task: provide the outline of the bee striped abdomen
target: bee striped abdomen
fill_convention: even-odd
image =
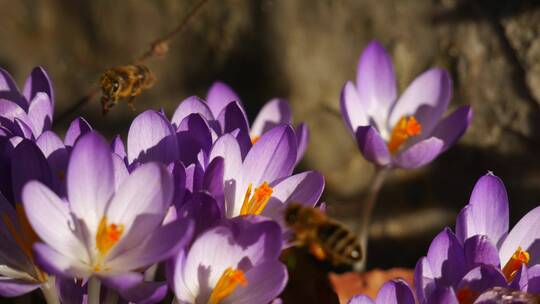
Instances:
[[[362,254],[361,247],[356,236],[347,229],[337,222],[329,221],[329,222],[319,227],[318,232],[318,236],[325,250],[332,257],[331,261],[335,264],[352,264],[362,259]]]

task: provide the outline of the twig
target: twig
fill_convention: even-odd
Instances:
[[[168,52],[170,44],[175,36],[180,33],[183,32],[189,23],[209,0],[200,0],[188,13],[177,26],[177,27],[170,32],[152,42],[149,49],[135,60],[130,63],[133,64],[141,64],[150,59],[157,57],[162,57]],[[58,115],[58,118],[54,121],[57,123],[64,120],[69,117],[79,109],[89,102],[101,92],[99,86],[95,86],[89,93],[80,98],[64,112]]]

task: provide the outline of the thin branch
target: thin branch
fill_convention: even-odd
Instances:
[[[152,58],[158,57],[162,57],[168,53],[170,44],[176,36],[184,31],[190,22],[204,6],[209,0],[200,0],[188,13],[174,29],[170,32],[152,42],[148,50],[129,64],[141,64]],[[87,94],[80,98],[66,110],[62,113],[58,115],[58,118],[54,121],[57,123],[71,116],[82,107],[88,103],[100,93],[100,86],[94,86]]]

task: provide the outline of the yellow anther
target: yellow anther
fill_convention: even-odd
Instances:
[[[234,292],[239,285],[246,287],[248,283],[243,271],[237,269],[227,268],[221,276],[213,289],[207,304],[219,304],[224,299]]]
[[[123,233],[124,229],[124,225],[120,224],[107,224],[107,217],[102,217],[101,221],[100,221],[96,235],[96,246],[101,256],[105,256],[109,251],[120,239]]]
[[[416,119],[414,116],[403,116],[394,127],[392,131],[391,137],[388,143],[388,148],[392,154],[398,151],[402,144],[406,142],[410,137],[416,136],[420,134],[422,130],[422,126]]]
[[[530,256],[528,252],[524,250],[519,246],[509,260],[505,265],[502,270],[503,274],[509,283],[515,276],[517,272],[521,267],[523,265],[528,265],[530,260]]]
[[[258,187],[255,191],[252,197],[251,195],[252,189],[252,184],[249,184],[248,188],[246,192],[244,200],[241,208],[240,215],[258,215],[262,213],[268,202],[273,192],[273,190],[266,181]]]

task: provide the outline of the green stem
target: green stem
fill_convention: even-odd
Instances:
[[[60,304],[60,302],[57,290],[55,281],[55,277],[51,276],[50,276],[47,281],[41,284],[40,288],[42,292],[47,304]]]
[[[390,169],[383,167],[376,167],[370,185],[369,184],[367,195],[363,204],[361,208],[361,223],[359,227],[358,235],[362,246],[363,254],[363,258],[361,262],[354,266],[356,271],[362,271],[365,269],[367,258],[367,244],[369,233],[369,229],[371,222],[371,217],[380,192],[388,173]]]
[[[99,304],[100,302],[100,292],[101,286],[100,282],[98,278],[94,276],[91,276],[88,282],[88,304]]]

